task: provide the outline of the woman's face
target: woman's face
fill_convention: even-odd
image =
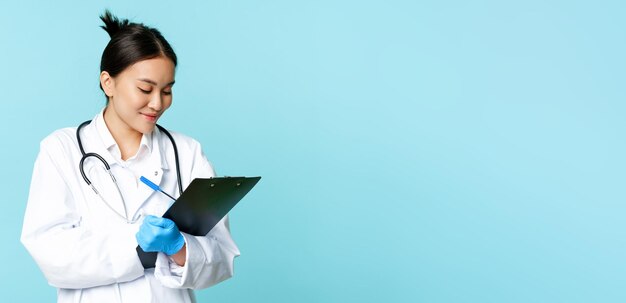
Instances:
[[[138,132],[144,134],[152,132],[159,118],[170,106],[172,102],[172,87],[174,83],[175,68],[174,64],[170,59],[161,56],[140,61],[128,67],[114,78],[105,71],[101,73],[101,84],[109,100],[105,112],[105,121],[111,130]]]

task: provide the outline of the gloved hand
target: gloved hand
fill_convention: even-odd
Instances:
[[[147,215],[144,220],[139,230],[136,235],[137,242],[142,249],[147,252],[162,252],[168,255],[174,255],[182,248],[185,243],[184,238],[174,222],[172,220],[160,217],[149,215]]]

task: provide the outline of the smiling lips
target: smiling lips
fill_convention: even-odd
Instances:
[[[141,115],[143,115],[145,119],[151,122],[155,122],[157,119],[158,115],[156,114],[149,114],[141,113]]]

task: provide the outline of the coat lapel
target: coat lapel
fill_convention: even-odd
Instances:
[[[155,184],[156,184],[163,188],[164,173],[169,170],[167,163],[162,155],[162,144],[163,136],[159,131],[156,127],[153,134],[151,153],[148,162],[149,164],[145,170],[141,172],[139,177],[143,176]],[[138,211],[150,200],[159,201],[166,201],[170,199],[163,194],[154,190],[137,179],[138,185],[138,189],[136,198],[138,202],[137,206],[133,211],[133,216],[136,216]],[[154,202],[151,209],[146,209],[146,212],[157,215],[161,215],[160,210],[162,207]],[[169,205],[164,208],[167,209]]]

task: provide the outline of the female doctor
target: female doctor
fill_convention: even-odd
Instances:
[[[174,198],[195,178],[213,177],[215,173],[196,140],[173,131],[170,139],[166,130],[157,128],[155,124],[172,103],[172,89],[177,61],[174,51],[157,29],[116,18],[107,11],[100,17],[111,39],[103,53],[101,62],[100,85],[107,98],[106,107],[84,126],[60,129],[42,140],[34,168],[21,239],[51,285],[58,288],[58,302],[195,302],[193,290],[209,287],[232,276],[234,259],[240,252],[231,238],[227,216],[205,236],[194,236],[180,232],[172,220],[160,217],[174,201],[166,195],[155,191],[138,180],[143,175]],[[144,269],[136,252],[138,244],[146,252],[158,252],[155,268]]]

